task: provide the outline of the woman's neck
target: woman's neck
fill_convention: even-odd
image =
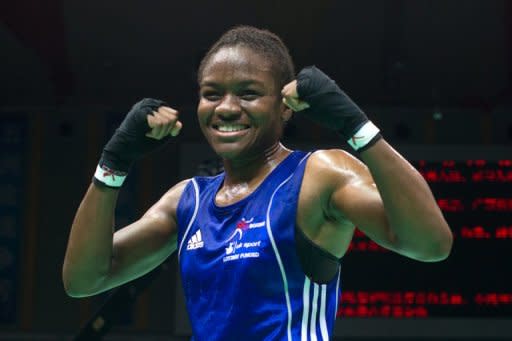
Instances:
[[[234,162],[230,160],[224,160],[224,170],[225,172],[224,187],[239,186],[242,184],[246,184],[250,187],[255,183],[259,183],[287,156],[292,152],[279,142],[270,147],[261,154],[244,160],[242,161]]]

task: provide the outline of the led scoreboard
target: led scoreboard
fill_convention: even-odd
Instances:
[[[407,157],[427,181],[454,234],[454,242],[452,252],[448,259],[439,263],[425,263],[411,260],[384,249],[368,239],[362,232],[356,231],[348,252],[342,261],[342,290],[337,315],[341,320],[354,318],[408,320],[445,320],[488,321],[507,320],[512,327],[512,151],[491,154],[480,151],[477,158],[471,158],[471,150],[461,150],[467,157],[453,158],[457,150],[442,157],[430,154],[428,159],[414,158],[414,152]]]
[[[342,292],[338,307],[335,335],[342,337],[411,337],[419,336],[442,340],[448,337],[459,338],[477,337],[483,340],[512,340],[512,249],[512,148],[504,146],[410,146],[398,150],[408,159],[427,181],[454,235],[454,241],[451,255],[445,261],[433,263],[417,262],[384,249],[368,239],[362,232],[356,231],[348,252],[342,260],[341,284]]]

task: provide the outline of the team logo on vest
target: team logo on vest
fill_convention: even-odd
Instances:
[[[202,235],[200,230],[197,230],[188,241],[187,244],[187,250],[192,250],[202,248],[204,245],[204,243],[202,239]]]
[[[223,259],[224,263],[225,262],[236,260],[243,258],[255,258],[259,257],[259,252],[253,251],[248,249],[259,248],[261,244],[261,240],[255,241],[249,241],[245,242],[242,240],[245,234],[248,230],[257,228],[261,228],[265,226],[265,220],[261,221],[255,222],[254,217],[248,220],[244,218],[236,224],[236,228],[232,235],[226,241],[228,245],[225,249],[226,255]],[[237,252],[238,250],[243,252]]]

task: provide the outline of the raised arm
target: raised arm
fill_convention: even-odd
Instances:
[[[351,171],[345,172],[345,180],[336,182],[330,200],[330,209],[336,211],[331,216],[339,216],[350,221],[369,237],[380,245],[405,256],[422,261],[439,261],[444,259],[449,255],[452,244],[452,234],[426,182],[418,172],[383,139],[382,139],[360,154],[366,166],[356,159],[338,156],[338,164]]]
[[[387,143],[381,136],[378,128],[372,124],[358,106],[327,76],[315,67],[307,67],[299,73],[297,80],[285,86],[282,93],[285,103],[296,111],[301,111],[309,118],[329,128],[334,129],[359,153],[363,163],[341,151],[325,152],[319,168],[325,171],[322,183],[327,182],[329,188],[325,211],[327,217],[335,217],[343,227],[349,221],[360,229],[376,242],[385,247],[408,257],[423,261],[437,261],[445,259],[450,253],[453,236],[426,182],[413,166]]]
[[[176,221],[175,217],[176,207],[186,182],[181,182],[170,190],[136,222],[113,233],[114,215],[119,189],[130,166],[136,159],[165,142],[167,135],[177,135],[181,127],[175,111],[165,106],[158,100],[143,100],[134,106],[105,148],[94,178],[77,211],[70,233],[64,261],[62,275],[66,292],[73,297],[90,296],[109,289],[141,276],[156,267],[176,249]]]
[[[453,239],[451,231],[428,185],[420,173],[383,139],[362,153],[361,157],[369,169],[380,193],[388,220],[388,224],[391,228],[392,245],[394,250],[409,257],[424,261],[439,261],[447,258],[451,250]],[[366,230],[367,234],[372,234],[371,225]],[[383,228],[381,225],[376,228]]]

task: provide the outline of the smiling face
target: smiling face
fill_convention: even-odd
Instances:
[[[265,57],[251,49],[239,46],[224,47],[211,56],[204,68],[200,80],[200,98],[197,111],[200,126],[208,142],[219,156],[226,159],[243,159],[256,157],[278,143],[282,133],[284,120],[288,119],[291,113],[282,103],[280,92],[273,74],[272,67]]]

